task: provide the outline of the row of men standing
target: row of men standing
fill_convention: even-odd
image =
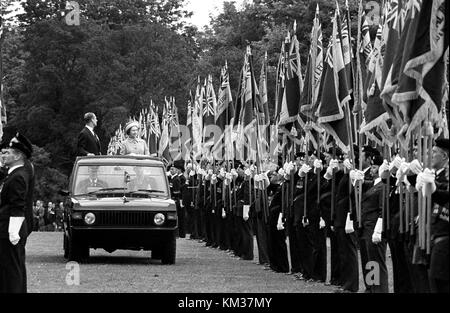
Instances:
[[[201,170],[194,171],[190,163],[184,169],[184,162],[175,162],[171,169],[170,177],[173,196],[177,204],[179,219],[179,237],[185,237],[186,233],[190,233],[190,238],[204,241],[207,246],[218,248],[244,260],[253,260],[253,236],[256,235],[258,262],[273,271],[293,274],[296,279],[321,282],[338,287],[337,292],[357,292],[359,288],[361,265],[365,292],[389,292],[386,253],[388,245],[392,256],[394,293],[433,292],[448,292],[448,230],[448,140],[437,140],[433,150],[433,167],[436,174],[433,198],[435,207],[432,217],[432,253],[428,257],[417,247],[417,231],[412,235],[399,233],[399,197],[395,180],[395,172],[384,178],[379,174],[385,163],[378,150],[369,146],[363,147],[360,157],[355,149],[356,164],[361,163],[363,171],[357,171],[338,149],[334,161],[331,152],[321,156],[321,161],[311,152],[307,158],[299,154],[296,162],[300,174],[291,176],[292,182],[275,170],[268,171],[264,188],[258,189],[261,184],[246,174],[247,169],[239,161],[234,161],[233,182],[227,184],[226,173],[221,173],[217,169],[231,167],[224,161],[214,167],[206,162],[200,164]],[[357,222],[353,188],[349,188],[349,180],[354,183],[360,180],[362,189],[361,206],[361,226]],[[331,250],[331,279],[327,283],[327,236],[330,240]],[[383,188],[388,185],[389,217],[383,215]],[[407,177],[413,187],[420,171],[410,170]],[[288,189],[294,187],[293,198],[282,203]],[[264,204],[262,197],[265,186],[269,203]],[[376,266],[378,275],[372,282],[369,278]],[[315,169],[315,173],[306,171],[301,170],[305,165]],[[389,227],[383,231],[383,219],[389,221]],[[417,215],[417,191],[415,197],[414,214]],[[318,160],[329,167],[315,167]]]

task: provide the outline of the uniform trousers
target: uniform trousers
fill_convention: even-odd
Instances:
[[[0,238],[0,293],[27,293],[27,282],[25,260],[25,241],[21,239],[18,244],[14,246],[7,238]]]

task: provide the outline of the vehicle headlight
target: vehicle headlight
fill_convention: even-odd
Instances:
[[[84,218],[85,223],[89,225],[91,225],[95,223],[96,218],[94,214],[95,213],[87,213]]]
[[[164,214],[160,213],[156,214],[154,218],[154,222],[157,226],[161,226],[165,222],[165,218]]]

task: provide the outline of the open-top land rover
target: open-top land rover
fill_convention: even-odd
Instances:
[[[64,255],[67,259],[79,261],[87,259],[91,248],[101,248],[109,252],[113,252],[117,249],[138,250],[152,250],[152,258],[161,259],[163,264],[174,264],[176,257],[176,243],[177,215],[175,203],[170,197],[169,185],[164,164],[160,159],[146,156],[95,156],[77,158],[69,181],[69,190],[61,192],[66,196],[64,218]]]

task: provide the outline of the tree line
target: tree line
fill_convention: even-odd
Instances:
[[[269,108],[273,119],[276,70],[281,44],[288,30],[296,20],[302,65],[306,65],[311,27],[316,5],[319,4],[325,47],[332,30],[331,16],[335,6],[335,2],[323,0],[255,0],[238,8],[233,1],[224,2],[221,12],[210,20],[210,24],[201,30],[185,21],[193,14],[184,9],[187,0],[78,0],[80,7],[80,26],[65,24],[65,1],[51,0],[27,0],[22,3],[24,13],[16,16],[17,21],[2,19],[4,30],[0,47],[3,63],[3,95],[7,116],[3,139],[7,140],[20,130],[35,144],[34,160],[38,176],[35,198],[55,199],[58,190],[66,186],[76,155],[76,142],[78,133],[83,126],[83,114],[89,111],[95,112],[100,120],[97,129],[105,153],[110,138],[120,124],[138,113],[153,100],[161,115],[165,97],[174,96],[181,124],[185,123],[187,103],[190,90],[194,91],[199,76],[203,78],[211,73],[217,91],[221,67],[227,60],[230,76],[230,84],[236,99],[239,77],[247,44],[252,46],[256,75],[266,50],[268,54],[268,84]],[[349,0],[350,14],[357,17],[357,0]],[[3,13],[10,1],[2,2]],[[375,36],[376,26],[370,32]]]

